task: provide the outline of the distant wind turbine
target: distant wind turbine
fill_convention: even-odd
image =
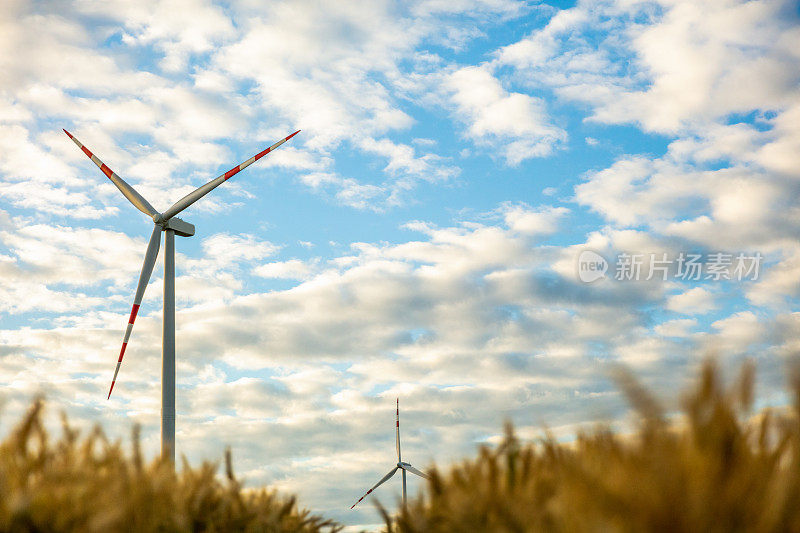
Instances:
[[[143,296],[152,273],[160,245],[162,230],[165,234],[163,317],[162,342],[162,407],[161,446],[162,456],[167,457],[174,463],[175,453],[175,352],[174,235],[189,237],[194,235],[195,229],[193,225],[180,219],[175,216],[237,173],[274,150],[297,134],[299,130],[183,197],[162,213],[154,209],[148,201],[100,160],[76,138],[65,129],[66,134],[100,169],[135,207],[152,219],[155,225],[146,251],[130,316],[108,395],[110,398]]]
[[[352,509],[379,486],[391,478],[398,470],[402,470],[402,477],[403,497],[402,502],[405,507],[407,496],[406,485],[406,471],[413,473],[428,480],[429,476],[415,468],[410,463],[402,462],[401,457],[399,430],[399,398],[397,399],[396,422],[396,439],[397,463],[395,467],[361,497],[351,508]]]

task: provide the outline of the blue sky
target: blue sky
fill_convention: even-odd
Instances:
[[[495,442],[507,417],[529,438],[545,423],[564,439],[592,420],[628,421],[630,412],[608,378],[610,363],[631,368],[670,405],[702,357],[713,352],[731,373],[747,355],[760,365],[759,404],[781,404],[784,361],[798,350],[800,274],[800,28],[796,3],[776,1],[641,2],[632,0],[549,4],[488,0],[389,2],[145,2],[10,2],[0,15],[0,377],[4,405],[0,432],[40,393],[82,425],[102,422],[111,435],[126,438],[133,423],[142,423],[147,450],[158,449],[161,261],[157,263],[111,401],[105,400],[151,226],[60,130],[65,127],[159,209],[295,130],[302,133],[180,214],[198,228],[195,237],[177,240],[178,451],[193,461],[219,457],[230,444],[240,473],[252,484],[270,484],[298,494],[305,505],[354,526],[378,522],[370,504],[347,508],[392,465],[394,397],[400,397],[404,455],[418,467],[471,455],[479,443]],[[713,253],[762,258],[757,279],[679,279],[679,254],[700,253],[707,269]],[[587,284],[579,275],[578,257],[589,249],[607,261],[606,277]],[[614,280],[620,253],[642,258],[642,280]],[[646,279],[651,256],[671,261],[665,276]],[[399,494],[399,483],[389,483],[376,494],[387,504]]]

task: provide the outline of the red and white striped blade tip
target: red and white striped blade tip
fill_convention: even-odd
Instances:
[[[73,135],[65,129],[62,128],[62,129],[65,133],[66,134],[71,138],[73,138]]]
[[[350,507],[351,510],[359,503],[368,495],[373,491],[371,489],[354,504]]]
[[[302,130],[297,130],[297,131],[293,133],[287,137],[286,136],[285,140],[289,140],[290,139],[301,131]]]
[[[139,310],[140,304],[133,303],[127,330],[121,346],[121,348],[114,374],[107,399],[109,399],[114,387],[115,382],[123,359],[130,336],[130,334]]]
[[[370,489],[368,490],[366,494],[365,494],[355,503],[351,506],[351,510],[366,497],[371,494],[371,493],[377,486]],[[377,484],[380,485],[381,483]]]

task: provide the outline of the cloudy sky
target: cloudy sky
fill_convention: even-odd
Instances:
[[[394,464],[394,399],[400,397],[404,458],[421,467],[474,454],[477,444],[494,441],[508,417],[529,437],[545,424],[565,439],[587,420],[624,420],[629,410],[608,378],[613,363],[624,363],[669,401],[705,354],[714,351],[732,372],[746,354],[756,358],[761,373],[759,404],[781,404],[782,365],[800,346],[800,26],[794,1],[617,1],[544,3],[484,0],[213,2],[207,0],[30,2],[9,0],[0,12],[0,429],[4,434],[36,393],[47,393],[53,413],[64,408],[77,424],[101,422],[114,437],[127,438],[133,423],[141,423],[148,452],[158,450],[160,397],[161,259],[148,288],[112,400],[105,400],[151,226],[62,132],[66,128],[159,209],[299,128],[303,132],[181,214],[198,228],[194,238],[177,238],[177,448],[192,461],[217,458],[231,445],[237,470],[251,485],[270,484],[298,493],[304,505],[351,525],[380,521],[371,504],[347,508]],[[377,493],[389,505],[400,493],[395,479]]]

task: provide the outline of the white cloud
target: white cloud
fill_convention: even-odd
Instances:
[[[374,139],[368,138],[361,141],[360,146],[367,152],[371,152],[386,157],[389,161],[385,169],[388,173],[413,176],[430,182],[443,181],[458,173],[457,169],[440,164],[442,158],[430,153],[417,157],[413,147],[405,144],[397,144],[387,139]]]
[[[587,9],[565,9],[556,12],[546,26],[514,44],[504,46],[496,54],[500,63],[513,65],[518,68],[527,68],[541,66],[555,55],[558,50],[558,39],[561,33],[572,31],[586,22],[590,16]]]
[[[202,247],[207,257],[215,263],[215,268],[227,268],[234,262],[259,260],[267,257],[277,252],[280,247],[270,242],[259,241],[255,236],[248,234],[233,235],[225,233],[217,233],[203,240]]]
[[[141,261],[140,257],[145,247],[143,240],[132,239],[122,234],[100,229],[85,229],[39,224],[23,224],[22,219],[8,220],[0,226],[0,241],[11,251],[0,264],[3,274],[0,284],[0,291],[3,295],[1,307],[3,312],[55,311],[65,313],[76,312],[101,305],[103,298],[80,292],[84,288],[88,289],[103,283],[110,283],[114,292],[128,283],[138,270]]]
[[[669,297],[666,303],[666,308],[679,313],[693,315],[703,315],[716,308],[715,299],[713,293],[708,290],[701,287],[695,287]]]
[[[386,198],[389,193],[385,187],[372,184],[363,184],[352,178],[342,177],[334,173],[316,172],[300,176],[301,182],[315,190],[320,191],[331,190],[336,200],[342,204],[359,209],[366,209],[378,211],[382,210],[384,205],[380,200]]]
[[[798,165],[798,153],[800,153],[800,106],[800,96],[796,96],[790,106],[770,121],[773,129],[768,136],[768,140],[758,151],[756,159],[763,167],[774,172],[790,176],[797,177],[800,173]]]
[[[630,101],[639,107],[635,111],[646,128],[658,131],[673,131],[682,125],[739,112],[746,113],[753,109],[781,108],[786,105],[786,96],[795,86],[797,77],[791,73],[797,58],[790,48],[795,40],[793,25],[778,14],[789,5],[779,1],[751,3],[718,0],[704,3],[678,2],[664,5],[664,14],[652,24],[634,27],[632,43],[643,68],[653,82],[646,90],[632,94]],[[608,105],[609,113],[622,112],[622,104],[615,109]]]
[[[791,242],[791,228],[800,222],[800,213],[792,206],[800,193],[800,188],[761,169],[742,164],[716,170],[707,170],[687,163],[683,151],[679,154],[672,151],[673,144],[665,157],[652,159],[641,156],[623,158],[608,168],[588,174],[587,181],[575,187],[575,199],[619,226],[645,225],[652,230],[667,236],[678,237],[713,248],[738,251],[759,250],[765,252],[782,247]]]
[[[370,206],[375,209],[407,203],[418,182],[447,181],[460,171],[437,153],[417,153],[411,146],[388,139],[388,134],[406,130],[416,122],[405,110],[404,101],[410,99],[426,100],[427,82],[420,82],[428,73],[429,66],[420,65],[421,71],[404,72],[401,63],[416,54],[414,47],[427,37],[440,34],[446,21],[436,18],[446,12],[472,16],[491,13],[514,15],[520,8],[504,2],[467,2],[444,10],[415,4],[413,17],[407,11],[408,6],[386,2],[371,2],[328,6],[323,10],[308,2],[277,3],[267,12],[252,13],[250,7],[236,6],[237,16],[249,19],[240,38],[222,47],[213,57],[213,68],[225,77],[256,84],[250,105],[274,116],[276,112],[305,130],[305,146],[318,157],[326,157],[328,152],[344,141],[364,153],[388,158],[384,171],[388,178],[380,185],[339,180],[327,180],[328,184],[340,182],[330,190],[341,202],[359,208]],[[553,132],[558,138],[564,133],[546,127],[534,128],[529,124],[522,136],[505,130],[497,133],[511,135],[508,157],[517,162],[528,157],[527,151],[547,151],[541,138]],[[521,109],[535,119],[541,103],[533,99],[523,102]],[[508,103],[498,102],[497,107],[516,109],[518,95],[512,95]],[[331,169],[316,167],[315,171],[332,175]]]
[[[304,262],[297,259],[263,264],[252,271],[255,275],[267,278],[294,279],[302,280],[308,278],[312,271],[312,268]]]
[[[534,85],[554,87],[563,97],[587,103],[593,107],[593,119],[607,123],[636,122],[648,131],[673,133],[690,128],[699,129],[732,113],[747,113],[754,109],[779,110],[787,108],[797,83],[797,36],[789,3],[780,0],[755,3],[715,0],[701,3],[680,1],[648,2],[582,2],[573,8],[558,12],[543,29],[538,29],[519,42],[502,48],[497,55],[497,64],[514,66],[520,74],[520,79]],[[624,69],[610,59],[614,56],[628,58],[629,68]],[[593,31],[601,27],[606,33],[598,37]]]
[[[537,209],[532,209],[523,205],[515,205],[510,203],[503,206],[503,215],[506,223],[509,228],[520,233],[528,235],[547,235],[555,232],[561,219],[569,213],[568,208],[560,207],[545,206]]]
[[[77,218],[94,218],[115,213],[116,209],[112,207],[97,207],[92,205],[92,201],[74,170],[67,165],[51,150],[44,149],[38,138],[33,140],[28,129],[19,125],[10,125],[0,129],[0,170],[5,178],[0,183],[0,193],[15,206],[40,212]]]
[[[516,166],[526,159],[549,155],[558,145],[566,140],[566,131],[549,123],[543,100],[525,94],[507,92],[487,68],[472,66],[462,68],[449,75],[445,81],[445,88],[451,92],[458,119],[467,125],[466,135],[478,143],[486,145],[500,151],[508,164]]]
[[[752,311],[743,311],[712,323],[712,327],[717,330],[715,334],[709,335],[707,343],[711,350],[726,357],[732,357],[738,354],[747,354],[752,346],[765,342],[769,326],[758,319]]]
[[[94,92],[104,93],[110,91],[137,91],[147,87],[154,77],[146,72],[126,71],[119,69],[112,58],[94,49],[92,45],[92,33],[76,21],[69,19],[69,13],[49,12],[48,5],[34,5],[24,2],[13,2],[6,5],[0,17],[0,71],[0,86],[17,93],[22,89],[34,86],[52,86],[68,89],[82,88]],[[44,33],[41,28],[48,28]]]
[[[698,324],[696,319],[675,319],[667,321],[656,326],[654,330],[657,334],[666,337],[689,337],[691,334],[691,330],[695,329]]]
[[[218,51],[215,60],[219,69],[242,79],[255,80],[261,102],[270,111],[278,109],[294,123],[302,125],[314,134],[309,142],[312,147],[329,145],[345,138],[353,138],[410,126],[411,118],[395,106],[385,86],[368,78],[368,73],[393,71],[396,67],[386,52],[390,48],[403,55],[419,38],[418,30],[408,31],[406,19],[398,17],[390,5],[377,2],[330,5],[326,10],[316,9],[313,5],[297,2],[277,4],[246,22],[242,38]]]
[[[83,2],[76,5],[80,11],[91,16],[101,16],[121,23],[124,29],[123,40],[128,45],[153,45],[164,54],[160,66],[166,71],[180,71],[185,69],[190,54],[206,52],[234,33],[233,23],[221,8],[205,0],[167,0],[165,1],[145,1],[132,3],[123,1],[111,1],[99,3]]]
[[[796,247],[787,247],[785,255],[775,264],[766,269],[762,267],[759,273],[759,280],[747,288],[747,299],[756,305],[782,308],[791,302],[800,298],[800,250]]]
[[[645,130],[678,135],[663,157],[625,156],[606,169],[589,173],[587,182],[575,187],[576,200],[619,226],[646,225],[654,231],[701,245],[738,251],[755,250],[767,252],[787,247],[800,220],[795,206],[800,190],[786,175],[795,175],[800,164],[797,147],[800,131],[794,116],[798,107],[796,42],[798,38],[786,2],[739,3],[722,0],[700,4],[690,2],[582,4],[554,15],[546,27],[497,52],[495,65],[513,65],[521,80],[536,80],[533,86],[554,87],[563,97],[588,103],[599,123],[639,123]],[[756,125],[727,123],[733,114],[756,113]],[[632,68],[624,71],[609,62],[611,54],[630,57]],[[610,32],[597,44],[591,29],[599,25]],[[642,22],[630,24],[632,17]]]
[[[746,3],[721,0],[699,4],[690,2],[630,3],[625,2],[583,3],[554,15],[545,27],[497,51],[491,68],[514,67],[516,75],[511,78],[523,87],[553,89],[563,98],[588,104],[593,121],[609,124],[632,123],[646,130],[674,136],[666,154],[656,158],[649,154],[620,156],[612,166],[587,173],[586,182],[575,187],[575,199],[616,226],[645,226],[649,231],[696,246],[735,251],[780,252],[792,244],[800,215],[795,207],[800,191],[792,177],[800,166],[797,147],[799,141],[797,76],[798,68],[796,14],[785,1]],[[625,70],[612,57],[628,58]]]

